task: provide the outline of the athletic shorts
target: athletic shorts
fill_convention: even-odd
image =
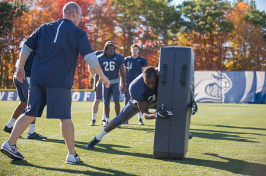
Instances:
[[[138,107],[132,105],[128,102],[124,108],[122,110],[118,116],[113,119],[113,124],[116,126],[120,125],[124,122],[129,120],[138,113],[140,112],[138,108]]]
[[[19,97],[21,102],[27,102],[28,98],[28,94],[29,86],[27,79],[23,80],[23,83],[21,83],[21,82],[17,80],[16,76],[16,72],[15,72],[13,77],[13,81],[17,91]]]
[[[100,80],[97,86],[97,89],[95,93],[96,97],[96,99],[100,99],[101,101],[102,97],[102,84]]]
[[[120,93],[119,87],[119,83],[114,83],[116,84],[110,84],[109,88],[106,88],[103,84],[104,89],[103,87],[104,91],[104,104],[105,106],[109,106],[110,104],[111,97],[113,94],[113,101],[119,101]]]
[[[30,84],[29,91],[29,98],[28,103],[25,114],[30,116],[37,117],[41,117],[43,112],[44,107],[47,105],[47,113],[46,117],[48,118],[55,119],[71,119],[71,89],[62,88],[54,87],[49,87],[41,85],[38,85],[31,82]]]

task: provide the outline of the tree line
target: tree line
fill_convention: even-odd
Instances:
[[[265,11],[259,11],[254,0],[238,0],[231,3],[225,0],[186,0],[181,4],[173,5],[171,0],[73,0],[81,6],[84,17],[79,25],[87,34],[90,40],[91,45],[94,50],[102,50],[105,42],[111,40],[116,45],[116,52],[129,57],[131,44],[136,43],[140,46],[140,55],[146,58],[149,66],[157,66],[159,61],[160,53],[160,48],[164,46],[187,46],[193,49],[195,56],[195,70],[249,70],[266,71],[266,16]],[[19,54],[19,45],[22,40],[30,35],[34,29],[45,23],[53,21],[62,18],[62,7],[69,0],[14,0],[12,1],[0,1],[0,59],[1,63],[0,68],[0,89],[14,88],[12,78],[15,71],[15,64]],[[88,71],[87,65],[80,56],[75,76],[73,89],[87,89],[91,87],[91,78]]]

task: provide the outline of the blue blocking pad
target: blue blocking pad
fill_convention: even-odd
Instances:
[[[153,157],[156,159],[184,159],[186,155],[188,149],[189,129],[190,125],[191,109],[191,105],[193,96],[194,88],[194,53],[190,48],[186,47],[162,47],[160,52],[159,71],[158,95],[157,106],[157,110],[163,109],[172,111],[173,115],[172,117],[165,119],[157,119],[155,124],[154,145]]]

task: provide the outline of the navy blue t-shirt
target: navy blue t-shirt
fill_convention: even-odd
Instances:
[[[146,67],[147,65],[147,60],[145,58],[138,56],[138,57],[134,59],[132,56],[129,56],[125,58],[125,62],[124,65],[125,65],[127,70],[126,75],[126,82],[128,86],[137,76],[139,76],[142,72],[142,67]]]
[[[31,49],[36,52],[34,59],[32,70],[31,80],[33,83],[47,86],[56,87],[71,88],[73,84],[74,76],[77,64],[78,58],[78,53],[80,53],[83,57],[88,54],[94,52],[91,47],[86,33],[81,29],[73,24],[73,22],[67,19],[59,19],[59,20],[49,23],[43,25],[38,29],[26,40],[25,44]]]
[[[107,76],[109,80],[111,80],[119,78],[119,66],[123,64],[124,62],[124,57],[122,57],[122,55],[115,53],[115,55],[113,57],[109,58],[104,54],[97,56],[101,67],[103,71],[103,73]]]
[[[146,101],[148,102],[148,106],[149,108],[153,108],[156,105],[157,101],[157,88],[154,90],[149,89],[147,85],[146,85],[144,81],[143,74],[141,74],[134,80],[133,80],[129,86],[129,91],[131,98],[132,103],[136,103],[136,101],[140,101],[141,102]]]

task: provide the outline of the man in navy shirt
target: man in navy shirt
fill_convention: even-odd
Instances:
[[[104,107],[107,123],[107,125],[110,120],[109,121],[110,103],[111,97],[113,94],[113,100],[115,104],[115,108],[116,114],[117,116],[120,112],[120,105],[119,101],[120,93],[120,89],[121,87],[123,94],[125,91],[125,77],[123,64],[124,62],[124,57],[123,57],[115,52],[115,48],[114,44],[110,42],[106,42],[105,46],[104,47],[104,52],[100,55],[98,57],[99,62],[104,73],[108,78],[110,81],[110,87],[108,88],[104,87],[103,89],[104,103]],[[121,86],[119,89],[119,83],[120,81],[119,76],[119,72],[121,76]]]
[[[11,133],[13,128],[13,126],[16,120],[24,111],[27,105],[28,95],[29,85],[30,81],[31,71],[34,55],[34,52],[32,52],[29,56],[26,62],[24,67],[26,79],[22,81],[24,82],[22,83],[17,80],[17,69],[13,76],[13,81],[16,87],[18,95],[20,99],[19,105],[16,107],[12,115],[12,116],[7,124],[4,128],[3,130],[6,132]],[[35,120],[33,120],[33,121],[29,126],[29,132],[27,138],[30,139],[47,139],[47,137],[41,135],[35,132]],[[21,51],[21,49],[25,41],[23,40],[20,45],[19,50],[19,54]],[[18,61],[16,64],[16,69],[17,67]]]
[[[157,104],[157,99],[158,77],[158,73],[156,69],[152,67],[146,67],[142,74],[137,77],[129,86],[129,90],[131,98],[127,104],[122,110],[120,114],[109,123],[97,136],[86,145],[86,149],[93,149],[95,145],[101,141],[104,136],[117,127],[117,126],[130,119],[139,112],[141,112],[145,119],[167,118],[167,117],[171,116],[171,112],[166,110],[157,111],[154,113],[149,112],[149,108],[155,109]]]
[[[125,100],[124,98],[125,105],[127,104],[130,98],[129,91],[129,86],[132,81],[143,72],[144,69],[147,65],[147,60],[144,58],[139,56],[139,47],[137,44],[133,44],[131,47],[131,56],[126,57],[125,60],[124,67],[125,65],[126,81],[126,91],[124,95]],[[144,125],[142,118],[142,114],[140,113],[138,113],[138,120],[140,125]],[[128,123],[127,121],[126,124]]]
[[[98,61],[97,57],[91,48],[87,35],[83,30],[77,27],[82,17],[82,11],[79,5],[73,2],[68,2],[63,8],[63,18],[53,22],[43,25],[34,32],[26,41],[23,46],[19,61],[17,74],[17,78],[21,83],[25,78],[25,73],[24,68],[25,62],[32,50],[36,52],[33,63],[28,103],[26,113],[18,118],[13,130],[9,138],[1,147],[1,152],[2,152],[11,158],[20,160],[25,158],[16,150],[16,142],[20,136],[34,119],[41,116],[44,108],[47,104],[47,118],[56,119],[60,119],[60,124],[63,137],[64,137],[68,152],[65,164],[75,164],[81,160],[75,151],[74,128],[71,118],[71,88],[73,84],[74,75],[78,59],[78,52],[82,55],[84,59],[94,71],[94,72],[100,76],[100,80],[105,83],[108,88],[110,84],[109,79],[104,75]]]

